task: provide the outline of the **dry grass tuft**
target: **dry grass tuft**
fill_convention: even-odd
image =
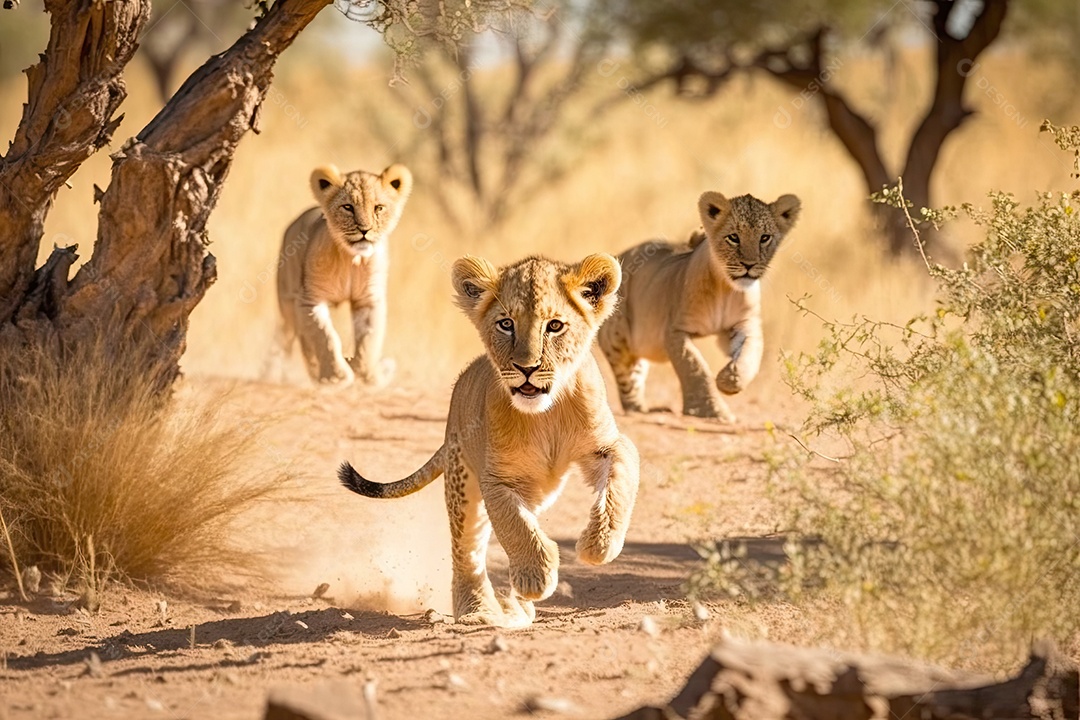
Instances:
[[[184,412],[157,393],[150,382],[127,369],[139,366],[137,349],[124,353],[104,339],[93,346],[73,349],[59,361],[40,347],[0,349],[0,496],[0,506],[10,531],[12,553],[22,566],[38,564],[86,588],[99,589],[111,579],[191,589],[224,585],[225,577],[251,576],[258,567],[257,558],[235,546],[232,528],[251,507],[280,487],[280,478],[273,475],[239,480],[259,430],[257,422],[227,425],[218,419],[223,402],[218,399]],[[116,357],[129,358],[123,366],[112,361]]]

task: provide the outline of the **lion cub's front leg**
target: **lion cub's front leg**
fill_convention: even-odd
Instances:
[[[368,384],[378,386],[384,385],[390,381],[393,371],[392,364],[382,357],[386,331],[387,311],[385,300],[370,302],[355,302],[351,304],[355,345],[355,352],[351,366],[359,379]]]
[[[332,323],[328,303],[302,303],[298,314],[302,324],[302,348],[306,354],[311,353],[315,357],[305,357],[308,367],[317,375],[316,380],[322,382],[346,385],[353,381],[355,375],[342,354],[342,343]]]
[[[621,553],[629,525],[639,483],[639,458],[635,446],[626,436],[620,435],[617,441],[609,446],[598,449],[594,455],[581,463],[586,479],[596,489],[597,497],[590,514],[590,521],[579,538],[576,547],[578,559],[586,564],[597,565],[609,563]]]
[[[683,414],[707,418],[715,418],[730,422],[734,422],[734,416],[723,401],[712,391],[708,368],[703,357],[687,333],[678,330],[670,329],[665,339],[666,351],[680,382],[683,398]]]
[[[764,350],[763,336],[760,320],[751,320],[741,326],[737,326],[730,331],[729,351],[731,359],[719,373],[716,378],[716,388],[726,394],[734,394],[743,391],[759,372]]]
[[[559,548],[540,528],[535,510],[539,502],[527,502],[517,490],[514,483],[497,478],[490,477],[481,481],[481,488],[495,534],[508,556],[510,581],[513,593],[528,601],[542,600],[550,597],[556,588],[559,562]]]

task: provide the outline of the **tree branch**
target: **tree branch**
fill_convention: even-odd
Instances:
[[[28,101],[8,152],[0,160],[0,258],[0,323],[11,319],[30,283],[46,217],[57,192],[85,160],[107,144],[122,118],[113,115],[127,94],[121,71],[135,53],[137,37],[149,16],[150,0],[130,0],[104,3],[93,0],[47,0],[46,9],[52,17],[49,43],[39,62],[28,70]]]
[[[946,137],[960,126],[973,112],[963,104],[963,91],[976,59],[999,35],[1008,4],[1008,0],[985,0],[967,36],[962,39],[954,38],[947,30],[948,20],[956,5],[953,0],[937,0],[934,18],[934,31],[937,36],[936,71],[934,95],[931,105],[913,136],[905,162],[903,176],[908,179],[909,197],[917,208],[929,205],[929,178]]]
[[[215,258],[207,252],[206,222],[215,206],[238,143],[249,130],[258,131],[259,112],[278,56],[330,0],[278,0],[254,27],[225,52],[210,59],[186,81],[154,119],[113,157],[112,180],[101,198],[97,243],[92,257],[74,277],[64,310],[67,317],[120,321],[127,327],[137,324],[161,345],[163,387],[178,374],[178,360],[184,349],[188,315],[216,278]]]

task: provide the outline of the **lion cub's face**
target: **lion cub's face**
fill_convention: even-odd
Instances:
[[[384,241],[396,226],[412,186],[411,172],[403,165],[395,164],[388,167],[379,175],[363,171],[357,171],[342,175],[335,166],[321,167],[312,172],[311,187],[322,208],[331,236],[348,253],[357,259],[371,256],[380,242]]]
[[[720,192],[706,192],[699,198],[699,211],[713,258],[736,288],[745,290],[753,285],[763,274],[784,237],[794,224],[798,216],[801,204],[797,196],[786,194],[769,205],[747,194],[727,200]]]
[[[533,256],[498,270],[483,258],[466,256],[454,263],[452,277],[457,296],[456,301],[476,326],[486,347],[488,357],[497,372],[514,407],[523,413],[541,413],[551,408],[572,381],[581,363],[590,357],[592,344],[598,328],[614,309],[621,277],[620,265],[611,255],[595,254],[573,266]]]

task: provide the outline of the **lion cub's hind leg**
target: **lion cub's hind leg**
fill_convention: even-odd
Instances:
[[[447,453],[447,469],[445,475],[445,498],[450,523],[453,573],[452,586],[453,610],[456,621],[464,624],[485,625],[505,625],[504,611],[495,594],[486,570],[486,554],[491,532],[491,526],[477,480],[465,464],[459,446],[451,445]]]
[[[645,399],[645,387],[649,366],[648,361],[633,354],[629,346],[628,330],[625,318],[619,315],[612,318],[602,327],[599,337],[599,344],[612,369],[619,394],[621,405],[625,413],[644,413],[648,411]]]

